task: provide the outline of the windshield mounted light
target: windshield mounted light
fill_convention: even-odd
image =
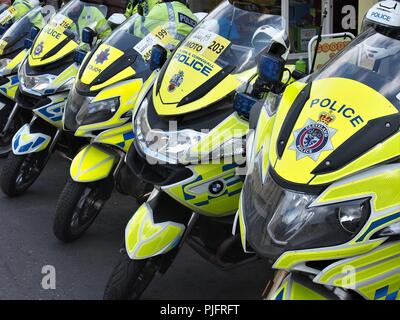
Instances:
[[[246,119],[249,119],[251,110],[253,107],[258,101],[259,100],[247,94],[243,93],[236,93],[233,104],[234,109],[238,114],[242,116]]]

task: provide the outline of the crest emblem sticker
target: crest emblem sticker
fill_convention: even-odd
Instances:
[[[109,59],[110,49],[108,48],[102,51],[97,55],[95,60],[96,64],[102,64]]]
[[[183,71],[179,71],[176,75],[174,75],[170,81],[168,88],[168,91],[172,93],[173,92],[177,89],[176,88],[180,87],[183,82],[184,78],[184,73]]]
[[[322,152],[327,151],[333,150],[334,148],[331,141],[332,137],[336,134],[337,130],[329,127],[328,125],[335,120],[335,116],[331,114],[327,113],[322,113],[319,118],[318,123],[310,119],[307,122],[304,128],[295,131],[294,134],[295,140],[289,149],[296,151],[297,160],[300,160],[305,157],[309,157],[317,162]]]
[[[44,42],[42,40],[36,47],[34,50],[34,55],[36,56],[40,55],[43,51],[44,46]]]

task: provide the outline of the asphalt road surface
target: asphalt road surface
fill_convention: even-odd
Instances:
[[[57,199],[66,181],[70,162],[58,156],[54,156],[40,178],[24,196],[10,200],[0,193],[0,299],[101,299],[105,285],[113,267],[118,258],[118,249],[123,240],[125,226],[137,206],[134,200],[115,193],[85,237],[72,244],[63,244],[56,240],[52,232],[52,220]],[[191,248],[185,245],[172,266],[164,276],[157,276],[145,293],[142,299],[208,299],[212,300],[225,299],[259,299],[263,288],[270,276],[264,263],[256,262],[231,271],[222,271],[197,255]],[[43,289],[41,284],[43,279],[42,268],[47,265],[54,266],[56,273],[56,289]],[[0,159],[0,171],[5,160]]]

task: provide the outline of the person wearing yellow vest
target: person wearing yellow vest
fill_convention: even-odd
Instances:
[[[75,23],[71,26],[71,30],[77,31],[80,36],[82,31],[85,27],[90,27],[96,32],[99,39],[103,39],[111,33],[111,28],[105,16],[96,6],[86,5],[82,2],[78,1],[68,14],[68,18],[70,18]]]
[[[153,30],[155,28],[159,25],[159,21],[164,21],[168,22],[169,26],[169,31],[177,42],[173,45],[177,45],[181,41],[183,41],[186,37],[192,30],[197,24],[197,18],[188,7],[185,0],[179,1],[171,1],[165,0],[159,3],[154,6],[146,17],[145,27],[149,30]]]
[[[12,5],[16,10],[15,16],[14,17],[15,21],[19,20],[19,19],[34,8],[40,5],[40,2],[37,0],[15,0]]]
[[[144,16],[147,16],[148,14],[155,5],[162,2],[162,0],[147,0],[143,1],[137,0],[128,0],[128,4],[125,13],[125,15],[127,18],[137,13],[138,13]]]

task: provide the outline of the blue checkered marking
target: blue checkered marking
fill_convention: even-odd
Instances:
[[[380,299],[385,298],[385,300],[396,300],[399,292],[399,290],[395,291],[396,292],[389,293],[389,286],[385,286],[385,287],[379,289],[375,292],[375,296],[374,299],[376,300]]]
[[[397,219],[400,218],[400,212],[397,213],[387,217],[385,217],[377,221],[373,222],[370,226],[364,233],[360,238],[358,238],[356,242],[362,242],[371,231],[380,227],[381,226]]]

